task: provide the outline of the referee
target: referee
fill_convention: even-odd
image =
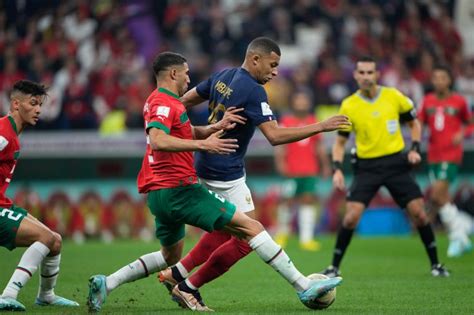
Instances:
[[[339,268],[341,261],[363,212],[381,186],[385,186],[400,207],[406,209],[418,230],[430,260],[432,275],[446,277],[450,274],[438,260],[435,238],[426,213],[421,191],[410,172],[412,165],[420,164],[421,158],[419,151],[421,134],[421,128],[416,116],[412,101],[394,88],[381,86],[377,84],[379,73],[374,59],[370,57],[363,57],[357,60],[353,75],[360,90],[343,100],[340,110],[340,114],[347,115],[352,123],[350,129],[339,131],[332,149],[333,165],[334,170],[333,183],[337,189],[345,189],[344,176],[342,170],[342,165],[346,143],[352,130],[355,134],[355,140],[357,152],[357,161],[354,168],[354,179],[347,194],[346,203],[346,212],[337,239],[333,255],[332,264],[322,272],[331,278],[340,275]],[[410,129],[412,144],[408,153],[401,153],[405,146],[400,129],[400,122],[406,123]]]

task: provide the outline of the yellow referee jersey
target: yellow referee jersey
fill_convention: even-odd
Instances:
[[[349,132],[354,131],[357,153],[359,158],[376,158],[392,154],[404,150],[404,141],[400,129],[399,118],[400,114],[410,112],[414,107],[412,101],[396,89],[382,86],[378,86],[378,93],[373,99],[369,99],[363,96],[359,91],[344,99],[341,105],[340,114],[347,115],[352,123],[351,127],[345,131]]]

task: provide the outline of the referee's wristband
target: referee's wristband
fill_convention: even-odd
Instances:
[[[420,153],[420,142],[418,141],[413,141],[411,146],[410,150],[414,151],[418,153]]]
[[[332,164],[332,168],[334,173],[337,170],[341,170],[342,172],[342,162],[340,161],[333,161]]]

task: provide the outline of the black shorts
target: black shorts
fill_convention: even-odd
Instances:
[[[407,154],[401,153],[394,154],[378,158],[368,159],[357,159],[357,163],[354,167],[354,179],[347,195],[347,201],[363,202],[367,207],[370,202],[381,186],[385,186],[389,191],[394,200],[401,208],[405,208],[408,203],[413,200],[423,196],[419,186],[415,181],[414,177],[411,172],[411,166],[408,161]]]

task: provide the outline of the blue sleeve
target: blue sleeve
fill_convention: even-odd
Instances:
[[[214,76],[215,75],[213,75],[208,78],[208,79],[201,82],[196,86],[196,90],[199,95],[203,98],[207,100],[209,100],[210,96],[210,93],[212,85],[212,80]]]
[[[264,122],[273,120],[277,120],[276,119],[268,103],[267,94],[262,86],[256,86],[248,96],[245,108],[245,114],[251,119],[253,124],[257,126]]]

